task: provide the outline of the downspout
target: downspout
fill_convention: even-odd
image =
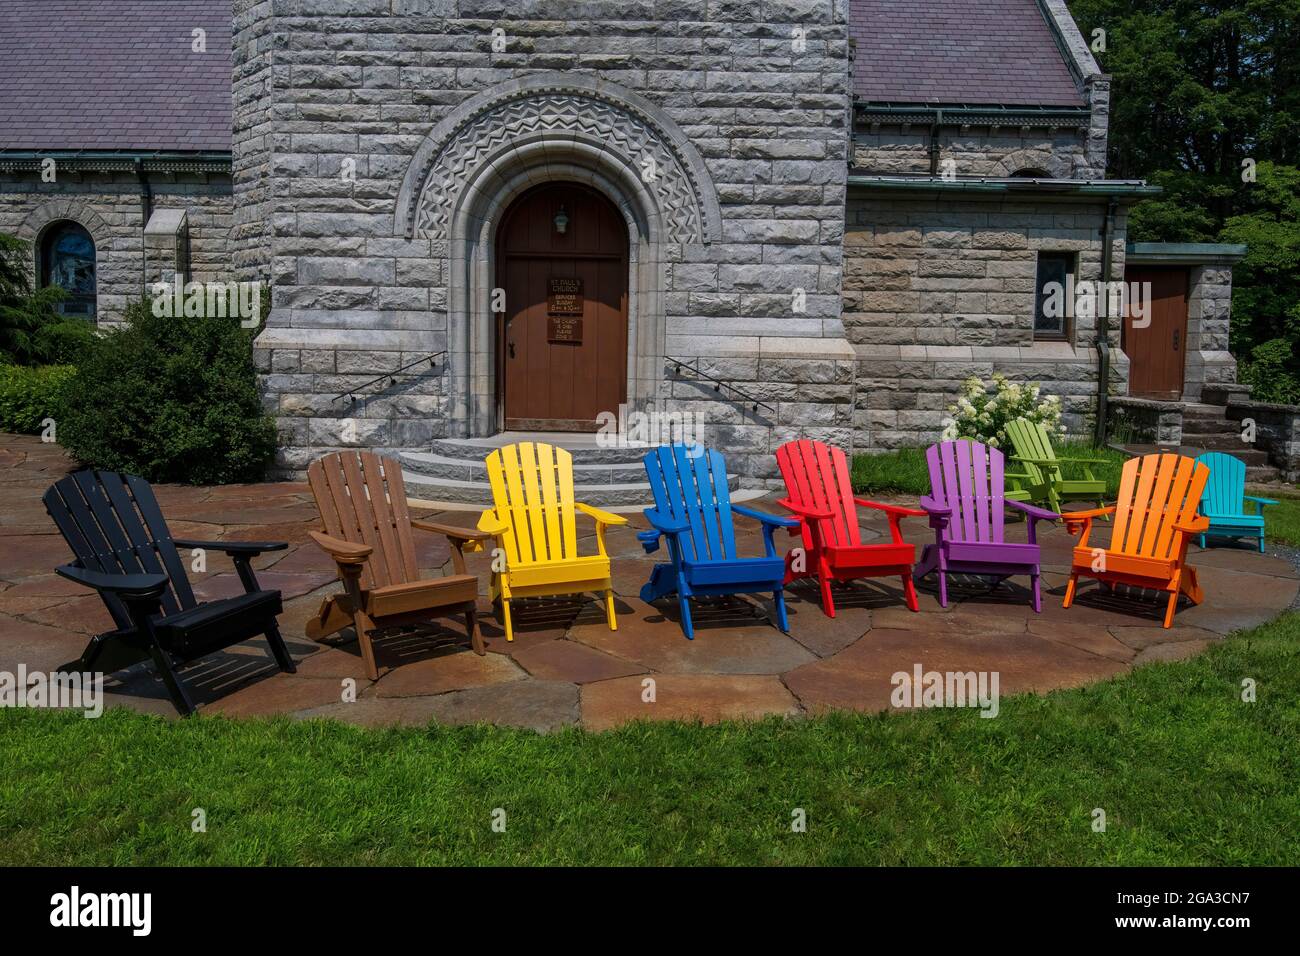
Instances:
[[[1109,291],[1113,268],[1113,256],[1111,236],[1118,203],[1113,197],[1107,205],[1102,228],[1102,272],[1103,294],[1098,297],[1097,330],[1096,347],[1098,354],[1098,385],[1095,439],[1096,447],[1104,447],[1107,438],[1108,394],[1110,369],[1109,332]]]
[[[145,230],[152,214],[152,193],[142,159],[136,158],[134,162],[135,171],[140,185],[142,212],[141,247],[141,292],[143,298],[147,290],[147,244],[145,238]]]
[[[936,109],[931,123],[929,149],[929,172],[932,177],[938,175],[940,158],[940,131],[943,121],[943,111]]]

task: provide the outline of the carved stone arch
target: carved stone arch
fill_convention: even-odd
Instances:
[[[1070,161],[1049,150],[1035,149],[1020,149],[1012,152],[1003,157],[995,167],[994,174],[1000,178],[1012,177],[1022,170],[1031,169],[1044,169],[1051,178],[1062,179],[1071,178],[1072,171]]]
[[[73,199],[53,199],[39,205],[31,211],[18,228],[17,235],[24,240],[35,243],[46,227],[55,222],[69,220],[76,222],[89,232],[95,244],[97,255],[110,244],[113,237],[111,229],[105,220],[88,203]]]
[[[721,239],[721,217],[715,189],[701,156],[669,115],[639,95],[619,85],[580,74],[543,73],[508,83],[468,99],[429,132],[409,163],[397,200],[392,233],[404,237],[448,238],[467,185],[512,160],[510,155],[525,145],[540,143],[568,153],[577,143],[600,149],[646,183],[669,242],[706,243]]]

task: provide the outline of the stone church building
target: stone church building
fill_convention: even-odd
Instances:
[[[862,451],[933,441],[963,378],[1000,371],[1062,396],[1071,432],[1090,432],[1100,397],[1196,401],[1204,388],[1236,380],[1226,341],[1233,247],[1129,249],[1126,210],[1155,188],[1105,175],[1110,88],[1062,0],[171,0],[0,0],[0,230],[31,240],[33,277],[80,283],[68,306],[107,323],[157,279],[269,281],[274,304],[254,347],[266,400],[280,427],[282,468],[298,472],[322,452],[345,445],[406,452],[413,471],[452,488],[474,484],[468,463],[499,435],[524,431],[583,435],[620,406],[698,416],[742,483],[758,487],[775,476],[774,448],[798,435]],[[1126,330],[1122,315],[1047,315],[1044,283],[1120,280],[1135,266],[1159,275],[1150,327]]]

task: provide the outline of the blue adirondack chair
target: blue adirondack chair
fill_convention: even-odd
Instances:
[[[1259,552],[1264,552],[1264,522],[1263,510],[1266,505],[1277,505],[1277,500],[1245,495],[1246,464],[1238,458],[1221,452],[1209,452],[1195,459],[1210,468],[1210,476],[1201,500],[1200,513],[1209,518],[1209,529],[1199,537],[1200,547],[1205,548],[1208,537],[1257,537]],[[1253,513],[1246,513],[1245,502],[1253,502]]]
[[[687,639],[694,639],[689,599],[695,597],[772,591],[780,630],[789,630],[783,595],[785,559],[777,554],[773,536],[778,527],[797,533],[800,522],[730,503],[724,455],[714,450],[678,444],[658,447],[643,458],[656,507],[644,511],[652,529],[637,534],[647,553],[657,552],[662,538],[667,544],[670,562],[655,565],[648,583],[641,589],[640,598],[647,603],[675,593],[679,601],[682,628]],[[738,558],[733,525],[733,511],[763,523],[765,557]]]

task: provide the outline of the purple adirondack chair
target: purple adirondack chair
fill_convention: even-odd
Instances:
[[[1032,583],[1032,604],[1036,613],[1041,611],[1040,580],[1040,549],[1036,541],[1036,523],[1041,520],[1057,520],[1061,515],[1029,504],[1004,498],[1004,458],[1002,452],[978,442],[962,440],[933,445],[926,452],[932,495],[922,498],[919,505],[928,513],[937,538],[933,545],[926,545],[913,576],[918,580],[935,569],[939,575],[939,599],[941,606],[947,607],[947,572],[957,572],[991,576],[1000,581],[1015,574],[1029,573]],[[1024,511],[1028,520],[1028,544],[1011,543],[1004,540],[1005,505]]]

